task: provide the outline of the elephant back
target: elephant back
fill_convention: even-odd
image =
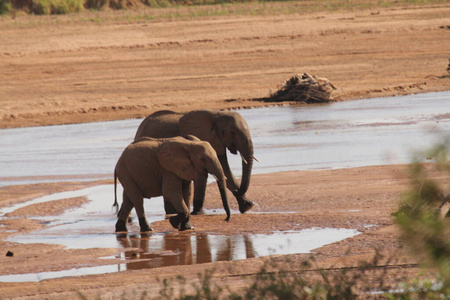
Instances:
[[[179,135],[178,125],[179,121],[183,114],[178,113],[171,111],[159,111],[145,118],[139,126],[135,136],[135,141],[143,137],[161,138],[165,138],[174,137]]]
[[[116,174],[123,187],[128,190],[135,189],[139,190],[143,197],[148,198],[162,195],[161,194],[161,183],[160,181],[162,169],[157,158],[157,151],[162,143],[158,140],[146,139],[144,138],[129,145],[124,151],[118,161],[116,168]]]

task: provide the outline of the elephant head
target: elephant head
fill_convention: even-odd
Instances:
[[[179,131],[181,135],[191,134],[197,137],[201,140],[209,142],[216,152],[228,179],[227,183],[230,189],[237,198],[245,194],[249,186],[254,157],[252,140],[248,126],[246,122],[238,112],[202,110],[188,112],[180,118],[179,125]],[[240,153],[242,160],[242,172],[241,183],[238,184],[229,167],[226,154],[227,149],[233,154]]]
[[[190,136],[189,140],[185,140],[181,142],[177,141],[172,141],[164,143],[157,154],[157,156],[162,167],[167,170],[174,173],[179,177],[185,180],[195,180],[200,176],[204,176],[208,173],[213,175],[216,179],[222,199],[222,203],[227,215],[226,221],[230,220],[230,211],[227,198],[226,190],[226,177],[215,151],[209,143]]]

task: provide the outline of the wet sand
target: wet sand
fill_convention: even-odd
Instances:
[[[222,215],[192,216],[196,234],[202,233],[223,235],[265,233],[312,228],[342,228],[357,229],[362,234],[314,250],[317,267],[331,267],[354,266],[362,260],[370,260],[378,248],[387,258],[395,253],[394,267],[388,271],[393,284],[406,273],[414,276],[418,270],[413,259],[408,257],[398,240],[399,235],[393,223],[391,215],[397,208],[400,195],[406,190],[408,181],[406,166],[396,165],[320,171],[286,172],[253,176],[249,197],[258,203],[257,213],[233,214],[229,223],[224,222]],[[156,295],[161,287],[156,278],[172,278],[177,274],[194,274],[215,268],[215,280],[229,284],[236,289],[245,284],[249,278],[240,275],[257,273],[265,257],[228,262],[219,262],[128,271],[108,274],[60,278],[28,283],[0,283],[0,297],[4,298],[26,296],[30,299],[40,299],[44,297],[51,299],[76,298],[76,290],[90,297],[114,295],[118,297],[125,290],[146,291],[151,295]],[[14,257],[0,256],[1,269],[0,274],[35,273],[125,263],[122,259],[114,258],[121,250],[113,248],[109,249],[95,248],[95,241],[91,242],[94,248],[84,249],[65,249],[61,246],[44,244],[22,244],[5,242],[5,238],[14,234],[40,229],[46,226],[26,216],[47,213],[46,205],[31,207],[28,211],[14,212],[15,218],[8,218],[2,222],[0,248],[14,253]],[[78,183],[33,184],[28,198],[54,191],[69,190],[83,186]],[[301,269],[301,261],[308,258],[310,254],[293,254],[274,257],[280,261],[290,259],[292,270]],[[206,208],[221,208],[221,202],[215,186],[208,186]],[[175,232],[166,219],[152,224],[155,232]],[[13,193],[26,187],[2,188],[5,201],[19,202]],[[403,265],[412,262],[412,267],[396,269],[395,265]],[[78,202],[65,202],[66,208],[82,204]],[[104,184],[112,181],[103,181],[83,184],[88,185]],[[197,279],[192,276],[188,276],[188,284]],[[232,208],[237,209],[235,201],[230,201]],[[111,239],[115,239],[112,223]],[[191,234],[186,231],[179,236]],[[97,259],[100,257],[111,257],[108,259]]]
[[[293,74],[307,72],[330,79],[339,89],[336,97],[341,100],[434,91],[448,90],[450,83],[445,71],[448,61],[448,48],[442,41],[450,39],[450,31],[441,26],[450,24],[450,7],[444,4],[439,6],[368,10],[307,15],[294,15],[223,17],[165,22],[113,21],[112,17],[99,24],[68,16],[48,17],[19,16],[14,20],[0,18],[0,40],[14,39],[15,43],[1,44],[0,49],[0,78],[4,84],[0,90],[0,120],[0,128],[84,122],[140,117],[159,109],[187,110],[201,107],[218,108],[254,107],[267,104],[250,100],[267,96],[270,89],[275,89]],[[408,182],[404,166],[377,166],[350,169],[301,172],[286,172],[253,176],[248,196],[257,202],[262,212],[282,211],[295,213],[233,215],[230,223],[224,223],[221,215],[192,217],[197,231],[227,234],[247,232],[252,233],[320,227],[359,229],[363,234],[314,250],[318,266],[329,267],[353,266],[363,259],[369,260],[377,247],[386,255],[398,253],[398,265],[415,261],[408,257],[398,241],[398,234],[391,217]],[[188,277],[188,285],[198,277],[190,275],[212,268],[216,270],[214,280],[238,289],[249,283],[246,275],[256,274],[264,259],[255,258],[237,262],[221,262],[47,280],[36,283],[0,283],[0,298],[55,299],[78,299],[77,290],[91,298],[119,298],[126,289],[130,294],[145,291],[155,297],[162,286],[155,279],[171,278],[181,273]],[[45,207],[37,206],[2,221],[0,229],[0,275],[51,271],[121,262],[116,259],[102,260],[98,258],[117,254],[118,249],[64,249],[60,246],[41,244],[19,244],[4,241],[9,236],[41,228],[45,225],[26,216],[42,213]],[[0,189],[0,203],[2,207],[56,192],[112,182],[68,182],[4,187]],[[390,268],[388,277],[395,283],[398,277],[415,275],[419,269],[413,266],[408,268]],[[216,189],[209,187],[207,197],[211,208],[222,207]],[[293,270],[309,255],[297,254],[274,258],[280,260],[290,258]],[[152,225],[156,232],[173,231],[166,220]],[[74,203],[70,201],[58,202],[59,207],[66,208],[83,203],[83,198]],[[13,257],[5,257],[7,251],[15,252]],[[59,208],[50,213],[59,214]],[[106,12],[113,15],[123,12]]]

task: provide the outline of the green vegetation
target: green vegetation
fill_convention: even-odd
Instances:
[[[358,267],[338,268],[325,270],[317,267],[313,258],[298,264],[291,262],[278,262],[268,259],[257,274],[245,276],[251,278],[249,285],[240,291],[230,292],[228,287],[216,285],[212,280],[214,272],[210,270],[198,275],[198,284],[193,284],[191,293],[187,292],[186,280],[180,276],[174,279],[161,281],[162,286],[159,297],[153,298],[162,300],[177,299],[181,300],[194,299],[228,299],[232,300],[255,299],[326,299],[345,300],[358,299],[362,295],[369,295],[374,291],[383,291],[387,288],[383,284],[387,268],[379,268],[378,265],[382,257],[377,251],[371,261],[362,263]],[[372,283],[369,289],[359,286],[363,281]],[[284,270],[283,265],[288,267]],[[293,265],[295,270],[291,269]]]
[[[9,13],[12,9],[12,5],[10,1],[11,0],[0,0],[0,15]]]
[[[426,157],[433,160],[433,164],[424,166],[419,158],[412,164],[410,169],[411,179],[409,192],[404,195],[401,205],[394,217],[402,232],[402,238],[407,244],[414,255],[420,259],[426,267],[434,268],[439,273],[437,282],[416,283],[414,287],[407,290],[419,290],[429,296],[419,299],[449,299],[447,298],[434,298],[438,295],[450,295],[450,226],[446,211],[443,215],[441,209],[445,207],[450,199],[449,189],[450,165],[449,159],[450,137],[443,139],[442,143],[427,153]],[[445,180],[439,182],[430,178],[430,174],[437,175]]]
[[[84,0],[33,0],[32,11],[35,14],[43,15],[58,14],[65,14],[79,12],[84,9],[83,4]]]
[[[426,5],[442,3],[448,3],[450,0],[405,0],[391,1],[369,0],[302,0],[298,1],[286,0],[0,0],[0,14],[14,13],[18,11],[34,14],[62,14],[75,13],[84,10],[90,10],[99,11],[109,8],[115,10],[123,10],[127,9],[140,11],[150,8],[154,9],[161,8],[202,7],[201,9],[191,9],[187,14],[181,13],[169,16],[170,18],[177,17],[191,17],[233,15],[289,14],[300,13],[308,13],[316,11],[331,11],[365,9],[384,7]],[[270,5],[275,2],[281,2],[281,5]]]

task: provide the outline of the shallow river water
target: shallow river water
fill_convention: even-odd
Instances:
[[[410,162],[413,152],[426,149],[441,140],[450,127],[450,92],[436,93],[343,102],[313,106],[290,106],[262,108],[239,111],[247,121],[251,130],[257,159],[254,165],[253,174],[292,170],[309,170],[405,163]],[[355,230],[314,228],[304,231],[274,232],[269,235],[248,235],[224,236],[201,233],[156,233],[144,239],[132,235],[125,239],[116,239],[112,232],[116,218],[111,212],[113,185],[103,185],[77,191],[55,194],[36,199],[26,203],[0,209],[0,220],[7,213],[29,204],[74,197],[84,196],[91,200],[88,204],[57,217],[41,217],[42,222],[50,224],[48,229],[14,237],[9,240],[24,243],[56,243],[71,248],[102,247],[116,247],[125,249],[122,258],[123,264],[94,268],[85,268],[60,272],[0,276],[0,281],[25,281],[66,276],[113,272],[129,269],[224,260],[235,260],[272,254],[305,253],[319,247],[357,234]],[[141,120],[125,120],[121,121],[0,130],[0,186],[67,180],[87,180],[111,178],[116,161],[125,147],[130,143]],[[161,197],[145,201],[149,222],[160,220],[164,217]],[[236,174],[240,174],[240,160],[235,156],[230,160]],[[141,248],[136,252],[125,251],[128,247]]]
[[[289,170],[306,170],[330,168],[340,168],[410,162],[411,151],[425,148],[441,138],[440,133],[449,129],[450,124],[450,92],[416,95],[341,102],[322,105],[271,107],[238,111],[244,116],[251,130],[256,156],[259,162],[254,164],[254,173],[267,173]],[[111,178],[116,161],[125,147],[132,141],[141,119],[56,126],[9,129],[0,130],[0,186],[18,184],[76,179]],[[240,167],[239,156],[229,155],[236,170]]]

